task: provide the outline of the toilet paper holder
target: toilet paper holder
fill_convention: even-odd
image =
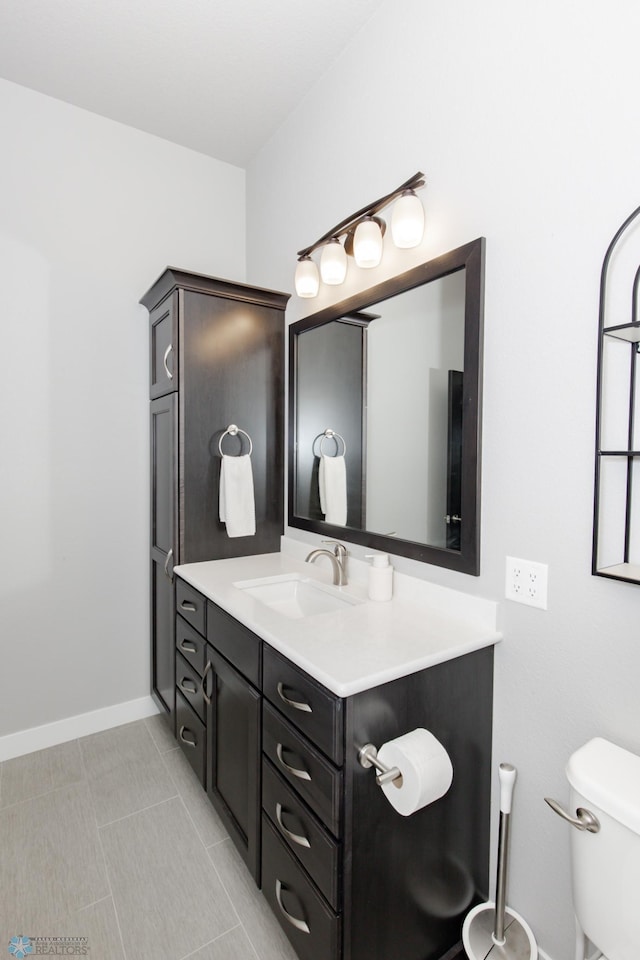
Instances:
[[[377,748],[371,743],[366,743],[358,752],[358,759],[360,764],[363,768],[367,769],[373,766],[379,771],[376,777],[376,783],[381,786],[392,781],[401,781],[396,785],[400,786],[402,782],[402,774],[398,767],[389,767],[380,761],[377,755]]]

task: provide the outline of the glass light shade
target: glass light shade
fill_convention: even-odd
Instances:
[[[297,263],[295,275],[295,287],[297,295],[301,298],[313,298],[317,296],[319,288],[319,276],[317,267],[314,261],[309,257],[305,257]]]
[[[413,191],[404,191],[397,200],[393,209],[391,223],[392,236],[395,246],[399,248],[409,248],[417,246],[421,242],[424,232],[425,218],[424,209],[420,200]]]
[[[354,257],[358,267],[371,268],[378,266],[381,260],[383,247],[382,233],[378,224],[373,218],[367,217],[358,224],[354,237]]]
[[[332,285],[338,285],[343,283],[346,277],[347,265],[347,256],[343,246],[337,238],[334,238],[323,246],[320,263],[320,272],[322,280],[325,284]]]

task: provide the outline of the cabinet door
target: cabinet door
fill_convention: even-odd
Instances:
[[[177,324],[177,295],[173,294],[161,302],[150,314],[150,398],[153,399],[178,390],[178,358],[177,351],[178,347]]]
[[[151,548],[166,557],[171,551],[170,566],[178,562],[177,551],[177,534],[178,470],[176,451],[177,443],[177,398],[175,393],[152,401],[150,405],[151,421]]]
[[[151,687],[159,706],[169,714],[171,724],[175,705],[175,660],[174,641],[175,619],[173,584],[165,571],[165,560],[152,553],[151,564]]]
[[[228,662],[208,644],[207,651],[208,664],[205,670],[206,694],[209,701],[207,712],[207,792],[213,804],[222,817],[229,832],[255,880],[259,884],[260,812],[260,753],[261,731],[261,696]]]
[[[177,462],[175,457],[177,412],[176,394],[151,401],[151,582],[152,588],[151,605],[152,689],[160,706],[172,715],[175,702],[175,611],[173,580],[173,565],[178,562],[176,547]]]

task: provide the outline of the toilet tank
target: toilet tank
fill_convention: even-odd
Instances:
[[[569,757],[566,771],[570,786],[570,804],[572,815],[577,807],[586,807],[600,820],[600,831],[595,834],[575,829],[570,830],[574,909],[578,922],[589,939],[610,960],[640,960],[640,758],[602,738],[594,738]]]

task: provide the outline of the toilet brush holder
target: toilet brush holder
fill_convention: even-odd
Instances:
[[[469,960],[538,960],[538,950],[532,931],[521,916],[506,906],[506,897],[509,845],[509,833],[512,799],[517,771],[512,765],[502,763],[499,768],[500,790],[500,814],[496,887],[496,900],[479,904],[468,913],[463,926],[463,945]]]

